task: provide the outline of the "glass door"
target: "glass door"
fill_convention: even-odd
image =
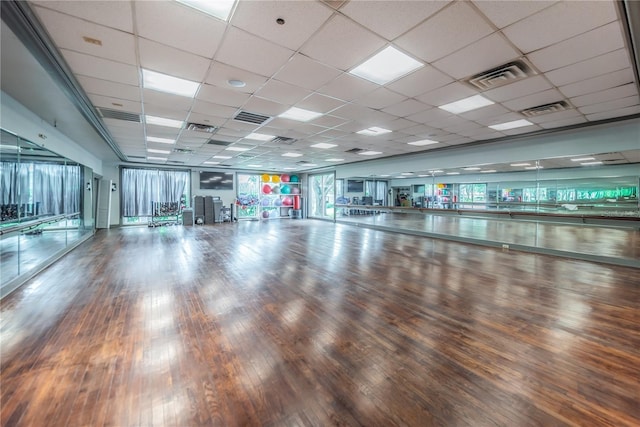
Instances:
[[[311,217],[334,220],[335,188],[335,173],[328,173],[326,174],[322,174],[310,175],[309,180],[309,217]]]

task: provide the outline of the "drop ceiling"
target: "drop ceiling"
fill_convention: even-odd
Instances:
[[[638,115],[640,110],[636,65],[626,36],[627,22],[615,1],[326,1],[238,1],[228,23],[174,1],[30,1],[29,6],[89,100],[126,161],[142,163],[265,170],[304,170],[482,142]],[[381,86],[348,72],[390,45],[423,64],[415,71]],[[199,83],[195,97],[176,96],[143,87],[142,69],[153,71]],[[479,94],[494,103],[459,115],[448,112],[438,106]],[[294,106],[322,114],[306,123],[278,116]],[[186,123],[179,129],[147,123],[147,115],[177,120]],[[488,126],[527,118],[532,125],[498,132]],[[261,124],[235,119],[240,111],[267,117]],[[392,131],[372,137],[356,133],[373,126]],[[255,132],[281,138],[265,141],[246,138]],[[176,140],[172,145],[147,141],[148,137]],[[427,139],[436,143],[421,146],[408,143]],[[474,78],[489,85],[480,88],[468,81]],[[637,153],[618,157],[638,161]],[[380,152],[372,156],[359,155],[358,151]],[[187,128],[187,122],[209,128]],[[230,84],[234,79],[245,83],[242,87]],[[169,151],[161,155],[148,150]]]

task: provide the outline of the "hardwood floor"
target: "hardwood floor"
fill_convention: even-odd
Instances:
[[[194,227],[131,228],[102,231],[1,302],[1,426],[326,426],[640,426],[640,270],[467,245],[310,220],[283,220]]]

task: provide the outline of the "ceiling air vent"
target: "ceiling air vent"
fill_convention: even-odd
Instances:
[[[195,151],[191,149],[179,148],[175,148],[172,150],[176,153],[187,154],[191,154]]]
[[[287,145],[291,145],[297,141],[297,139],[286,137],[278,136],[276,137],[269,142],[271,143]]]
[[[571,108],[566,101],[560,101],[530,108],[520,111],[520,113],[527,117],[536,117],[545,114],[553,113],[567,110]]]
[[[233,143],[229,141],[223,141],[211,139],[207,141],[207,144],[223,146],[227,146]]]
[[[467,80],[469,84],[483,91],[491,89],[518,81],[534,74],[531,67],[522,60],[511,62],[495,68],[475,75]]]
[[[200,124],[192,122],[188,122],[190,123],[187,123],[186,128],[188,130],[213,134],[214,133],[218,130],[218,127],[210,125]]]
[[[166,163],[178,164],[182,164],[186,163],[184,161],[170,160]]]
[[[110,109],[106,108],[96,108],[100,114],[102,118],[109,119],[121,120],[126,121],[141,123],[141,117],[139,114],[117,110]]]
[[[264,123],[270,119],[271,117],[245,111],[240,111],[233,119],[236,120],[248,123],[257,124],[259,125]]]
[[[130,159],[146,159],[146,157],[144,156],[136,156],[128,155],[127,158]]]
[[[355,148],[345,151],[347,153],[352,153],[356,154],[364,150],[360,148]]]

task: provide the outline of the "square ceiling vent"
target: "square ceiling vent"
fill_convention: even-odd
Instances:
[[[252,124],[261,125],[267,122],[271,117],[255,113],[244,111],[240,111],[234,118],[234,120]]]
[[[140,114],[133,113],[124,111],[105,108],[97,107],[96,109],[100,114],[101,118],[119,120],[132,122],[141,123],[141,118]]]
[[[506,85],[531,76],[535,74],[531,66],[524,60],[517,60],[483,72],[475,75],[467,79],[467,83],[474,87],[483,91]]]
[[[192,122],[188,122],[186,126],[187,131],[188,130],[212,134],[216,132],[218,129],[218,127],[210,125],[202,124]]]
[[[559,101],[557,102],[551,103],[529,108],[524,110],[521,110],[520,113],[527,117],[535,117],[546,114],[564,111],[571,108],[569,104],[565,101]]]

